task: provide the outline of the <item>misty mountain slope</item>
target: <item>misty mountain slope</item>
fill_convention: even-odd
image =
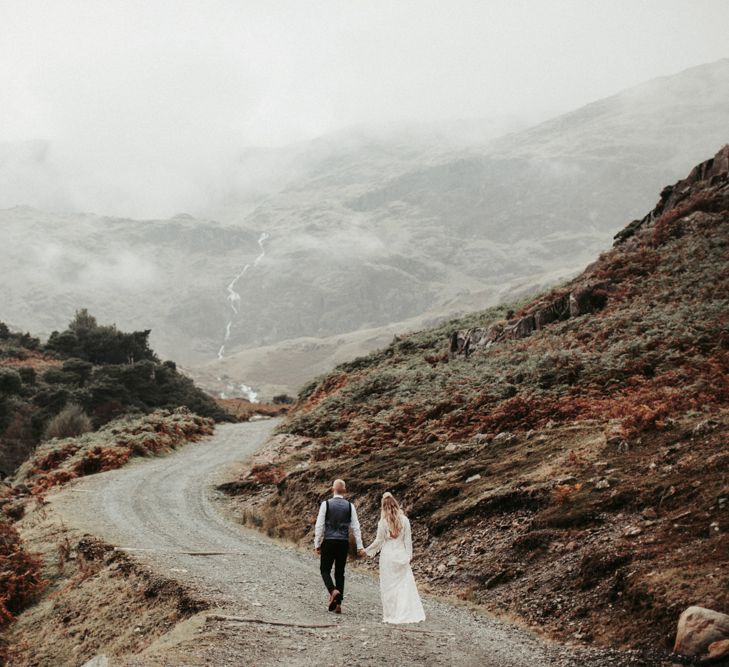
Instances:
[[[3,316],[11,326],[46,336],[54,329],[62,329],[78,308],[87,307],[102,320],[115,323],[122,328],[153,329],[152,342],[167,356],[179,350],[181,360],[188,361],[201,341],[204,346],[203,359],[222,338],[229,306],[226,300],[225,284],[257,253],[257,234],[242,227],[232,228],[182,215],[166,221],[140,221],[101,217],[89,214],[50,214],[26,207],[0,210],[0,264],[4,268]]]
[[[457,292],[487,290],[512,279],[543,274],[561,265],[566,272],[587,261],[617,230],[615,221],[632,217],[649,206],[660,184],[675,179],[702,155],[727,139],[729,100],[729,60],[725,60],[652,81],[529,130],[492,141],[479,149],[437,154],[433,162],[402,173],[402,164],[393,160],[391,167],[363,148],[344,159],[332,155],[251,213],[245,220],[250,227],[265,229],[278,239],[262,278],[270,306],[279,303],[296,322],[299,335],[319,335],[390,322],[399,317],[410,317],[453,296]],[[308,288],[295,296],[298,309],[291,311],[280,267],[290,264]],[[232,340],[244,346],[255,342],[255,333],[241,326]],[[362,166],[371,160],[378,168],[374,176]],[[333,284],[341,285],[341,300],[331,293]],[[350,177],[367,174],[367,180]]]
[[[344,160],[335,155],[322,158],[298,180],[264,202],[245,219],[249,226],[268,230],[273,238],[270,257],[259,273],[261,291],[247,297],[255,316],[235,329],[231,345],[272,344],[285,337],[336,335],[355,329],[366,329],[416,317],[425,310],[446,315],[459,311],[445,305],[477,294],[476,308],[495,303],[504,287],[568,276],[610,243],[618,221],[632,218],[650,206],[663,183],[673,181],[729,135],[729,60],[723,60],[648,82],[538,126],[463,150],[430,152],[430,162],[402,172],[403,162],[394,162],[391,170],[382,161],[382,152],[354,151]],[[229,361],[229,369],[252,370],[250,350]],[[271,312],[286,312],[285,321],[260,338]],[[297,364],[286,363],[284,370],[308,366],[305,341]],[[374,175],[364,166],[371,157],[378,169]],[[280,389],[281,369],[270,367]],[[290,374],[289,389],[300,375]],[[291,281],[285,267],[297,276]],[[365,171],[371,180],[360,180]]]
[[[13,208],[1,213],[2,259],[10,281],[4,316],[11,324],[45,332],[65,321],[81,305],[122,326],[153,329],[154,346],[190,366],[216,359],[228,323],[231,328],[224,355],[294,339],[334,336],[427,316],[448,315],[493,304],[505,291],[567,278],[609,244],[618,221],[630,219],[650,206],[660,185],[676,179],[712,147],[727,140],[729,101],[729,61],[723,60],[644,84],[533,128],[493,139],[501,126],[446,132],[411,130],[396,126],[380,131],[348,130],[289,148],[246,152],[216,187],[218,209],[226,225],[202,220],[139,222],[80,216],[57,216]],[[266,232],[265,256],[235,284],[237,313],[232,312],[227,285],[261,252],[256,240]]]
[[[726,139],[727,89],[729,85],[729,58],[691,68],[674,75],[659,77],[545,122],[533,128],[495,140],[489,146],[490,152],[499,156],[535,158],[545,157],[624,162],[629,160],[638,164],[660,163],[669,170],[686,169],[685,160],[690,158],[695,163]]]

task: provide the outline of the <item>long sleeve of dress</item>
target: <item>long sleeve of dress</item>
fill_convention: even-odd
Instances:
[[[371,557],[378,553],[387,538],[388,532],[387,526],[385,520],[380,520],[378,524],[376,538],[365,550],[368,556]]]
[[[403,539],[408,559],[412,560],[413,550],[412,545],[412,541],[411,528],[410,523],[407,517],[403,516]]]

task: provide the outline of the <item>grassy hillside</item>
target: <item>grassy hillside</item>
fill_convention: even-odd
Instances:
[[[223,487],[238,496],[244,520],[292,540],[310,540],[317,503],[335,476],[345,477],[370,538],[374,533],[380,493],[388,489],[402,500],[415,526],[416,578],[430,586],[518,618],[560,637],[636,646],[669,646],[679,613],[690,603],[729,610],[729,481],[727,477],[729,413],[729,145],[713,159],[696,167],[688,178],[663,191],[656,209],[618,234],[616,244],[573,281],[524,304],[489,310],[432,330],[401,337],[385,349],[343,365],[306,387],[269,451],[242,478]]]
[[[174,361],[161,362],[148,345],[149,331],[124,333],[111,326],[102,326],[83,309],[65,331],[53,333],[45,344],[27,334],[12,333],[6,325],[0,323],[0,473],[11,474],[27,457],[29,453],[41,440],[57,436],[69,436],[96,429],[114,418],[128,414],[145,414],[159,408],[173,409],[183,406],[200,415],[218,420],[231,420],[230,415],[176,369]]]

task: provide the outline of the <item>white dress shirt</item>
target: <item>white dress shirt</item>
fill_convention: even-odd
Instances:
[[[319,548],[323,540],[326,516],[326,501],[322,501],[315,526],[315,533],[314,542],[315,548]],[[363,545],[360,525],[354,504],[350,503],[351,507],[351,517],[350,526],[353,532],[358,550],[363,549]],[[339,494],[335,493],[332,498],[344,498]]]

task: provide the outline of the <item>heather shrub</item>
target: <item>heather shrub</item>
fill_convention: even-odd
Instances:
[[[93,430],[92,424],[90,419],[81,406],[74,403],[69,403],[56,416],[51,419],[46,428],[44,434],[44,439],[61,438],[74,437]]]

